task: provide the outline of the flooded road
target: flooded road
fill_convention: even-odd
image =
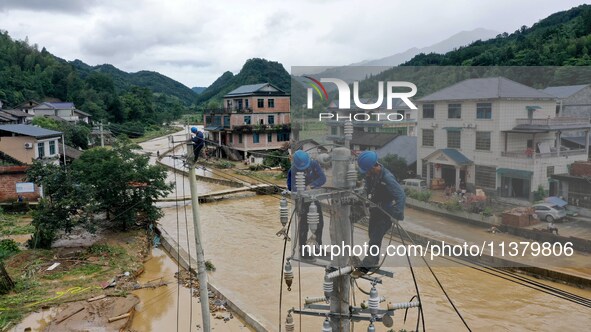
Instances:
[[[168,285],[152,289],[148,288],[137,290],[132,292],[142,300],[136,307],[136,311],[131,325],[130,330],[141,331],[191,331],[189,327],[193,326],[192,331],[197,331],[196,326],[201,324],[201,314],[199,298],[190,296],[191,290],[178,285],[174,276],[177,271],[177,265],[163,250],[155,248],[152,252],[152,257],[144,264],[145,272],[137,279],[140,284],[162,280],[168,283]],[[212,318],[212,328],[219,331],[242,332],[251,331],[236,317],[227,322]],[[191,312],[193,313],[191,322]]]
[[[210,274],[210,282],[237,305],[257,320],[270,331],[279,331],[279,315],[282,327],[288,309],[299,306],[306,297],[321,296],[324,270],[318,267],[300,267],[294,262],[295,277],[291,293],[283,286],[282,302],[280,296],[283,243],[275,234],[281,227],[279,220],[279,200],[273,196],[257,196],[247,198],[222,201],[200,205],[200,209],[205,255],[216,266],[216,271]],[[473,331],[586,331],[591,324],[591,310],[573,303],[474,269],[445,261],[435,260],[432,265],[438,278]],[[412,259],[423,304],[427,331],[464,331],[465,327],[457,316],[428,270],[419,259]],[[194,258],[192,217],[190,205],[164,208],[165,215],[159,222],[162,228],[186,250],[188,244]],[[378,287],[379,293],[392,302],[406,302],[416,293],[410,270],[404,263],[392,262],[389,257],[386,264],[393,267],[384,268],[395,273],[394,279],[384,278],[383,285]],[[397,312],[394,317],[394,330],[414,330],[418,311],[410,309],[406,323],[403,322],[404,312]],[[321,330],[322,318],[294,316],[297,330],[312,331]],[[408,222],[423,219],[436,223],[438,218],[420,211],[410,210]],[[543,281],[548,284],[591,299],[591,291]],[[356,228],[354,234],[356,241],[367,241],[367,230]],[[366,331],[368,323],[355,323],[355,331]],[[367,296],[356,290],[356,303],[367,300]],[[198,182],[199,192],[206,191],[209,183]],[[358,286],[367,291],[370,287],[368,282],[361,280]],[[324,243],[329,243],[326,224]],[[377,331],[386,331],[385,327],[379,323]],[[180,320],[188,320],[189,316],[183,315]],[[189,245],[185,233],[189,231]],[[466,238],[453,235],[458,239]]]
[[[270,331],[278,331],[280,277],[283,241],[274,235],[280,228],[277,199],[272,196],[259,196],[244,199],[223,201],[200,205],[206,259],[211,259],[217,269],[210,277],[210,281],[246,311],[252,314]],[[473,330],[502,331],[585,331],[591,323],[591,310],[575,304],[467,267],[453,266],[447,261],[443,262],[435,261],[434,270],[451,298]],[[413,261],[424,307],[427,330],[435,329],[439,331],[462,331],[464,327],[426,267],[418,259]],[[322,295],[323,268],[303,267],[298,271],[297,262],[294,266],[295,281],[290,293],[284,286],[281,317],[283,321],[288,308],[299,306],[300,291],[297,274],[301,275],[301,299]],[[395,279],[384,278],[384,284],[377,289],[391,302],[406,302],[415,294],[410,269],[398,263],[391,263],[394,267],[386,269],[395,273]],[[174,239],[178,234],[182,246],[187,248],[184,240],[185,225],[182,221],[177,234],[175,210],[169,208],[160,223]],[[396,329],[415,330],[416,310],[411,310],[405,325],[402,321],[403,313],[399,311],[394,318]],[[302,317],[302,331],[320,330],[321,318]],[[591,292],[549,282],[554,286],[590,298]],[[363,241],[367,239],[366,230],[355,228],[355,238]],[[367,330],[367,323],[356,323],[356,330],[363,331]],[[366,295],[356,291],[357,302],[366,299]],[[360,281],[360,286],[367,291],[370,287],[368,282]],[[192,235],[192,225],[189,221],[189,231]],[[296,316],[296,326],[299,326],[299,316]],[[191,221],[190,209],[186,210]]]

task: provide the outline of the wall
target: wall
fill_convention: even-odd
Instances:
[[[37,140],[35,138],[26,136],[18,136],[14,137],[0,137],[0,151],[1,151],[21,162],[29,164],[35,159],[36,155],[36,144]],[[33,148],[29,149],[25,149],[25,143],[33,143]]]
[[[26,176],[26,170],[30,167],[26,166],[0,166],[0,202],[16,202],[19,194],[16,193],[16,182],[25,182]],[[26,193],[20,194],[28,201],[37,201],[40,196],[39,193],[39,188],[35,185],[35,193]]]

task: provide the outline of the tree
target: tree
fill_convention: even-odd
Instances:
[[[395,175],[398,180],[406,179],[408,175],[408,168],[407,163],[405,159],[397,155],[389,154],[379,160],[382,165]]]
[[[84,152],[80,159],[76,160],[69,169],[51,164],[34,163],[27,173],[28,180],[42,186],[45,194],[33,216],[33,225],[36,229],[33,237],[28,244],[32,247],[49,248],[59,231],[69,232],[77,225],[91,230],[98,225],[92,222],[96,213],[103,212],[107,214],[107,222],[100,225],[105,228],[126,229],[137,223],[152,223],[162,216],[160,209],[154,205],[156,199],[165,195],[171,190],[171,186],[165,182],[166,176],[166,168],[149,164],[149,157],[133,153],[131,141],[127,140],[122,143],[116,143],[113,149],[95,148]]]
[[[106,213],[108,220],[112,222],[112,226],[118,229],[127,229],[137,222],[139,217],[146,223],[152,223],[162,216],[160,209],[153,205],[157,198],[165,196],[171,189],[171,185],[166,183],[166,169],[159,165],[150,165],[148,156],[137,154],[132,151],[133,146],[129,140],[123,141],[117,140],[112,150],[101,148],[94,148],[83,153],[81,157],[72,164],[74,175],[81,184],[92,187],[93,198],[96,202],[98,210]]]
[[[45,164],[36,160],[27,172],[27,180],[42,186],[45,197],[40,202],[37,208],[33,213],[33,219],[32,223],[36,230],[29,242],[29,247],[35,248],[39,247],[44,248],[49,248],[56,236],[57,231],[62,230],[69,233],[78,223],[84,224],[88,219],[88,214],[81,211],[88,206],[87,212],[91,211],[90,198],[91,188],[77,183],[72,173],[66,169],[54,164]]]

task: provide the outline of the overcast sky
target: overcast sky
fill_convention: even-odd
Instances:
[[[23,40],[27,36],[31,44],[35,43],[56,55],[67,60],[79,59],[90,65],[109,63],[125,71],[151,70],[164,74],[188,86],[208,86],[226,70],[237,73],[248,58],[259,57],[281,62],[289,72],[291,66],[343,65],[367,59],[377,59],[400,52],[412,47],[423,47],[431,45],[461,31],[482,28],[511,33],[523,25],[529,26],[552,13],[570,8],[586,2],[569,0],[382,0],[296,0],[292,1],[252,0],[165,0],[0,0],[0,30],[5,30],[15,39]]]

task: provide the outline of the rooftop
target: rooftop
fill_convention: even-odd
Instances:
[[[489,78],[468,79],[457,83],[426,96],[419,99],[420,102],[451,101],[452,100],[471,100],[508,98],[519,99],[553,100],[556,98],[551,95],[530,87],[503,77],[493,77]]]
[[[21,124],[11,124],[7,125],[0,125],[0,135],[4,133],[9,133],[39,138],[58,137],[62,135],[62,132],[50,130],[34,126]]]
[[[354,145],[367,146],[371,146],[380,148],[384,146],[388,143],[395,139],[399,135],[392,133],[375,133],[359,132],[355,132],[350,144]]]
[[[224,96],[224,98],[229,97],[241,96],[254,95],[288,95],[287,93],[270,83],[261,83],[259,84],[243,85],[233,90]]]
[[[566,98],[571,96],[578,92],[589,85],[585,84],[586,85],[579,85],[561,86],[549,87],[539,90],[545,93],[549,94],[557,98]]]

